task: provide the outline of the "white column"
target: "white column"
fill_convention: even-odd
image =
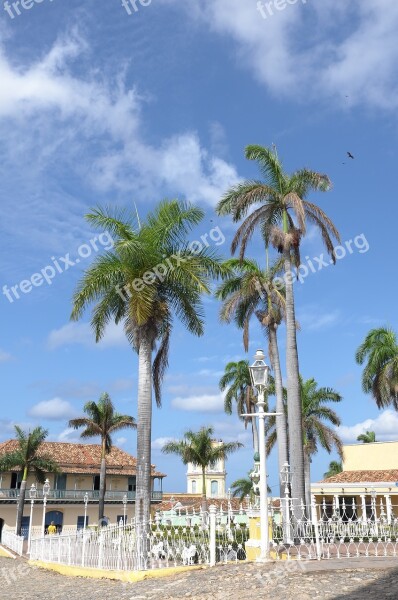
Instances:
[[[30,519],[29,525],[28,542],[28,547],[27,554],[30,554],[31,544],[32,525],[33,517],[33,511],[34,501],[35,500],[31,499]]]
[[[265,435],[265,425],[264,402],[264,393],[263,391],[259,393],[258,406],[259,410],[258,414],[259,418],[259,442],[260,464],[260,521],[261,531],[260,554],[260,560],[264,560],[268,558],[269,535],[268,510],[267,485],[266,460]]]
[[[216,565],[216,513],[217,509],[215,505],[212,505],[209,507],[210,519],[210,565],[211,567]]]
[[[48,496],[44,495],[43,502],[43,507],[42,526],[42,538],[44,538],[45,534],[45,523],[46,509],[47,497]]]
[[[366,498],[364,494],[361,494],[360,496],[361,500],[362,514],[362,521],[365,523],[367,521],[366,504]]]
[[[387,521],[389,525],[391,524],[392,520],[392,507],[391,498],[390,494],[385,494],[386,506]]]

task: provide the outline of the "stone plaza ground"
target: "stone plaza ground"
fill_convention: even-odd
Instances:
[[[53,572],[31,566],[21,559],[14,560],[0,557],[0,599],[17,595],[20,600],[99,600],[148,600],[152,599],[171,600],[182,598],[190,598],[194,600],[220,599],[243,600],[249,599],[298,600],[322,599],[327,600],[374,600],[398,598],[398,568],[397,559],[354,559],[350,561],[313,561],[299,567],[285,566],[280,563],[263,564],[249,563],[231,564],[191,571],[160,579],[152,579],[137,583],[123,583],[118,581],[87,579],[62,576]]]

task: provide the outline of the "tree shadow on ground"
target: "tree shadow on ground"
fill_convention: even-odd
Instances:
[[[397,569],[389,569],[385,571],[381,569],[376,580],[370,582],[364,586],[358,582],[358,586],[356,590],[342,592],[332,598],[335,600],[382,600],[390,598],[392,600],[398,599],[398,558],[397,561]],[[365,574],[363,572],[359,572],[354,575],[360,577]]]

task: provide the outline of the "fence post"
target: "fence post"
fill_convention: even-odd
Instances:
[[[314,527],[315,535],[316,547],[317,559],[321,561],[321,553],[322,555],[319,533],[318,524],[317,511],[316,500],[314,495],[311,496],[312,502],[312,522]]]
[[[82,531],[82,567],[85,567],[85,559],[86,541],[86,531],[84,528]]]
[[[99,547],[98,564],[98,568],[101,569],[103,565],[103,545],[104,541],[103,532],[103,528],[102,528],[99,534]]]
[[[209,540],[210,548],[210,565],[211,567],[216,565],[216,513],[217,509],[215,505],[211,505],[209,508],[210,518],[210,536]]]

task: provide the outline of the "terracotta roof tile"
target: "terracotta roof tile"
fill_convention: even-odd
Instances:
[[[171,494],[163,493],[163,501],[157,506],[157,510],[166,511],[171,510],[178,502],[186,509],[195,509],[196,512],[200,511],[202,500],[201,494]],[[224,511],[228,508],[228,498],[219,499],[221,498],[207,498],[208,507],[212,504],[220,508],[221,504]],[[231,506],[233,511],[239,511],[242,504],[243,510],[247,510],[247,503],[245,499],[241,504],[240,499],[232,497],[231,500]],[[278,508],[280,504],[279,500],[273,500],[273,507]]]
[[[398,470],[363,470],[361,471],[344,471],[338,474],[322,480],[320,483],[355,483],[388,482],[398,482]]]
[[[84,444],[60,442],[44,442],[39,449],[39,454],[48,456],[56,462],[63,473],[74,473],[85,474],[98,473],[101,460],[101,446],[98,444]],[[107,458],[107,472],[111,475],[136,475],[136,458],[124,451],[114,446]],[[0,456],[1,456],[16,449],[17,445],[16,440],[9,440],[0,444]],[[159,477],[165,477],[166,475],[155,470],[155,466],[152,464],[152,476]]]

